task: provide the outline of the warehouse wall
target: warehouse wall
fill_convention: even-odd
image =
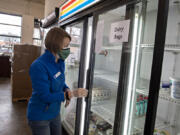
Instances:
[[[11,14],[21,15],[22,17],[22,37],[21,42],[24,43],[32,44],[33,33],[34,23],[34,18],[40,18],[40,19],[44,18],[44,4],[38,1],[34,0],[0,0],[0,12]]]
[[[32,40],[33,36],[33,34],[34,30],[33,32],[34,28],[34,17],[29,15],[23,15],[22,24],[22,36],[21,43],[26,44],[26,43],[31,44],[33,43],[33,38]]]
[[[52,12],[54,11],[55,7],[59,7],[58,8],[67,1],[69,0],[45,0],[45,13],[44,11],[45,15],[46,16],[47,16]]]

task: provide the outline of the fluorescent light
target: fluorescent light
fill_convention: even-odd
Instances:
[[[87,43],[86,42],[87,47],[86,51],[85,64],[85,70],[83,87],[86,88],[87,74],[87,70],[89,69],[90,55],[91,44],[92,32],[92,25],[89,25],[88,28]],[[85,114],[86,106],[85,98],[82,98],[81,112],[80,127],[80,135],[83,135],[84,131]]]
[[[138,28],[138,16],[139,16],[136,12],[135,16],[134,25],[133,38],[132,47],[132,51],[130,63],[130,69],[128,88],[126,100],[125,114],[125,118],[124,125],[123,135],[130,135],[131,127],[132,119],[129,118],[132,118],[132,116],[130,116],[131,112],[130,110],[131,110],[132,93],[133,87],[134,73],[136,53],[137,36]],[[128,121],[130,120],[130,122]]]

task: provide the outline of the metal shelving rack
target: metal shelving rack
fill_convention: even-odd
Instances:
[[[159,95],[159,99],[166,101],[175,105],[177,105],[178,108],[180,105],[180,100],[175,99],[171,97],[170,91],[165,91],[161,89],[160,90]],[[155,128],[158,129],[167,129],[165,130],[172,128],[170,129],[174,128],[175,124],[174,126],[173,123],[169,122],[173,120],[171,119],[170,121],[160,120],[157,116],[156,121]],[[165,53],[168,52],[172,53],[172,54],[176,55],[180,53],[180,44],[165,44],[165,48],[164,49]],[[154,48],[154,44],[141,44],[141,47],[142,51],[153,50]],[[136,88],[136,93],[143,94],[141,95],[149,96],[149,90],[146,88],[138,88],[137,90]]]
[[[115,108],[115,101],[111,100],[107,101],[104,101],[106,102],[92,106],[91,111],[101,118],[103,119],[113,126],[114,118],[114,111],[110,108]],[[95,78],[101,79],[112,83],[115,85],[118,85],[118,79],[116,80],[114,76],[118,76],[118,74],[109,72],[104,70],[95,70]],[[159,97],[161,99],[168,101],[177,105],[180,105],[180,100],[177,100],[171,97],[170,93],[164,92],[160,92]],[[174,53],[180,53],[180,45],[166,44],[165,49],[165,51],[170,51]],[[171,127],[170,123],[168,123],[164,121],[158,119],[156,124],[156,128],[160,129],[169,128]],[[137,128],[137,126],[134,130],[133,135],[141,135],[143,132],[143,128]],[[142,94],[148,96],[148,90],[146,89],[136,89],[136,91],[137,93]],[[154,45],[152,44],[141,44],[141,48],[144,49],[146,48],[153,49]],[[108,50],[121,50],[121,47],[103,47],[103,49]],[[136,120],[143,119],[143,115],[142,117],[135,117]]]
[[[177,105],[180,105],[180,100],[175,99],[171,97],[170,93],[160,91],[159,96],[160,99],[164,99],[164,100],[168,101]],[[176,53],[180,53],[180,44],[166,44],[165,47],[165,51],[170,51],[176,54]],[[136,89],[136,92],[144,95],[148,96],[148,90],[146,89]],[[152,49],[154,48],[154,44],[141,44],[141,48],[143,49],[147,48]]]
[[[97,115],[101,118],[103,119],[113,126],[115,112],[114,107],[115,109],[115,102],[116,104],[115,100],[111,99],[113,100],[102,101],[104,102],[100,104],[94,105],[91,107],[91,111]]]
[[[165,44],[165,51],[169,51],[178,52],[180,53],[180,45],[178,44]],[[141,44],[141,48],[154,48],[154,44]]]
[[[180,106],[180,100],[172,98],[170,94],[171,93],[165,92],[161,92],[161,91],[160,89],[159,98],[170,102]],[[136,89],[136,92],[140,94],[148,96],[148,91],[145,89]]]
[[[96,70],[95,73],[95,78],[99,78],[110,82],[113,83],[116,87],[118,84],[118,73],[114,72],[110,72],[103,70]]]
[[[107,122],[111,125],[113,126],[114,124],[115,110],[114,110],[116,102],[113,98],[112,99],[104,101],[101,103],[94,105],[91,107],[91,111],[99,117],[106,121]],[[95,78],[99,79],[103,79],[101,80],[109,82],[116,86],[118,86],[118,77],[118,73],[105,71],[106,70],[97,70],[93,71],[95,72]],[[142,129],[136,127],[135,129],[134,127],[133,135],[139,135],[143,133]],[[109,49],[111,48],[103,48],[105,49]],[[111,49],[114,50],[116,48]],[[117,79],[115,79],[116,77]]]
[[[96,105],[97,106],[92,106],[91,111],[101,118],[107,122],[111,125],[113,126],[114,125],[114,121],[115,113],[113,110],[114,107],[115,109],[115,101],[111,100],[110,101],[106,101],[102,104]],[[140,135],[143,131],[143,129],[137,128],[138,127],[134,128],[133,135]],[[139,119],[138,117],[137,120]]]
[[[106,50],[115,50],[120,51],[118,50],[122,51],[122,46],[103,46],[102,48]]]

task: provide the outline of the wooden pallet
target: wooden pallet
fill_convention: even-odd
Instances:
[[[13,103],[14,102],[18,102],[29,101],[30,97],[24,97],[22,98],[12,98]]]

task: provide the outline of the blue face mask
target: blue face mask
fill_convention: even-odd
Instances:
[[[70,52],[70,48],[68,48],[60,50],[57,54],[59,55],[60,59],[64,60],[69,56]]]

